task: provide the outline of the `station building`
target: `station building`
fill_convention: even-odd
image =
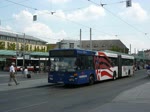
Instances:
[[[0,31],[0,70],[3,70],[7,65],[8,67],[7,60],[9,58],[23,59],[23,56],[25,56],[24,59],[28,60],[38,58],[39,61],[41,57],[42,58],[46,58],[48,57],[47,46],[47,42],[38,38],[24,34],[20,34],[12,32],[10,32]],[[39,65],[39,62],[38,63]]]

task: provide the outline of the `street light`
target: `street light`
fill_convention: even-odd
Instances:
[[[23,44],[23,68],[25,65],[25,34],[24,32],[23,39],[24,39]]]
[[[17,73],[17,67],[18,63],[17,59],[18,55],[18,34],[16,34],[16,75]]]

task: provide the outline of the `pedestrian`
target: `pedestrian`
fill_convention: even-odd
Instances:
[[[24,74],[24,69],[22,65],[20,68],[20,70],[22,74],[23,76]]]
[[[24,72],[24,77],[27,77],[27,74],[29,74],[28,71],[27,65],[26,67],[25,65]]]
[[[17,86],[19,83],[17,81],[15,74],[15,66],[14,68],[15,63],[11,63],[11,65],[9,69],[9,75],[10,73],[9,80],[8,86],[9,86],[13,85],[11,84],[12,82],[12,78]]]
[[[34,63],[34,73],[37,73],[36,63],[35,65]]]

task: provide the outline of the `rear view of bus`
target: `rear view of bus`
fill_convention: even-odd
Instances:
[[[95,73],[94,68],[94,63],[93,61],[95,52],[91,51],[76,49],[58,49],[54,50],[50,50],[49,52],[49,56],[50,60],[49,64],[50,68],[49,66],[48,82],[51,83],[58,83],[71,84],[75,85],[79,84],[92,83],[96,80],[94,78]],[[92,79],[91,81],[91,77],[92,75]]]

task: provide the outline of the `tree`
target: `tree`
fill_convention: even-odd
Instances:
[[[29,51],[29,45],[25,45],[25,51]]]
[[[34,51],[37,51],[36,45],[34,48]]]
[[[0,44],[0,49],[3,49],[4,51],[5,47],[5,42],[1,41]]]
[[[56,44],[47,44],[47,51],[54,49],[56,46]]]
[[[128,50],[125,48],[121,48],[117,46],[113,45],[111,49],[110,50],[118,52],[127,53],[128,53]]]
[[[17,44],[13,43],[8,42],[7,45],[7,50],[15,50],[16,49],[16,45]]]
[[[21,46],[20,50],[23,51],[24,49],[24,45],[22,43]]]
[[[39,47],[38,45],[36,51],[40,51]]]
[[[32,51],[32,45],[30,45],[30,51]]]

